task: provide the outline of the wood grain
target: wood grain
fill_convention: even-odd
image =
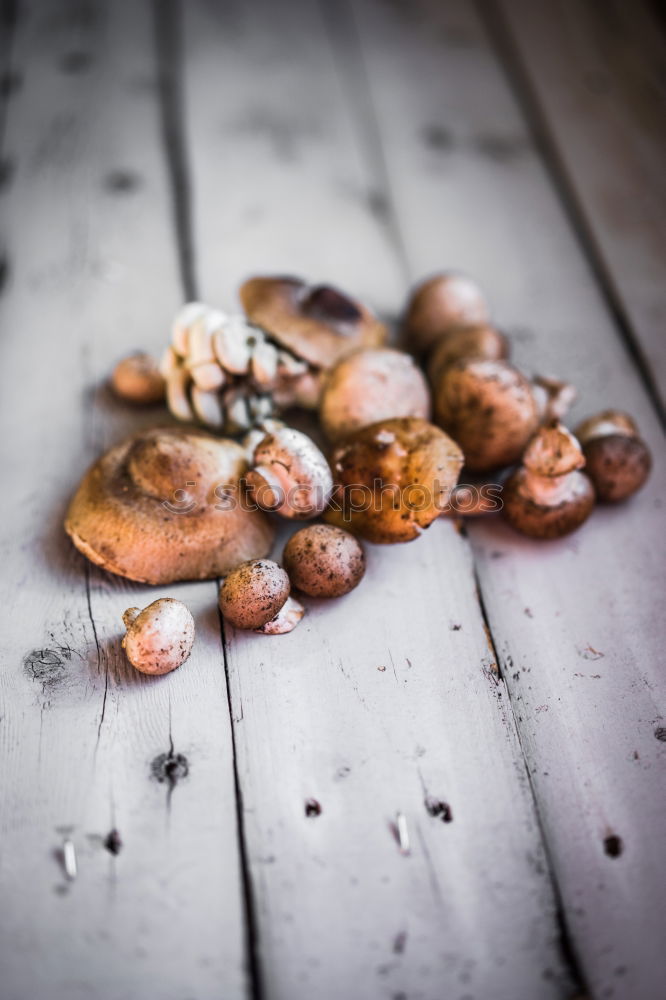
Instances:
[[[0,390],[5,409],[3,555],[3,669],[0,678],[0,831],[0,943],[3,997],[12,1000],[99,998],[119,1000],[244,997],[247,984],[229,715],[213,583],[167,589],[188,603],[197,622],[197,643],[190,661],[173,676],[150,680],[132,672],[120,650],[121,612],[128,606],[147,603],[165,592],[129,585],[88,567],[66,540],[61,527],[64,507],[87,463],[105,447],[139,425],[167,420],[164,411],[132,412],[111,398],[103,383],[115,359],[136,346],[160,351],[180,295],[164,157],[159,141],[158,97],[150,6],[144,2],[94,6],[53,1],[24,11],[17,32],[13,62],[23,81],[10,106],[5,149],[17,166],[1,203],[10,270],[1,306],[4,335]],[[73,840],[78,860],[78,879],[66,881],[60,854],[65,837]],[[115,826],[124,844],[116,857],[103,844]]]
[[[227,660],[261,979],[268,998],[495,996],[509,999],[570,995],[571,983],[559,947],[554,900],[529,787],[503,681],[497,678],[478,603],[468,545],[451,524],[441,522],[416,544],[368,550],[369,573],[357,591],[336,602],[309,601],[305,621],[290,635],[274,639],[227,630]],[[333,51],[318,6],[304,0],[280,6],[265,1],[216,7],[195,1],[186,7],[186,117],[193,188],[195,253],[202,296],[226,309],[234,300],[237,281],[253,272],[295,273],[340,284],[394,316],[405,292],[404,268],[391,237],[386,193],[372,167],[377,151],[371,138],[361,139],[347,86],[345,65]],[[400,854],[393,827],[398,811],[405,815],[412,843],[409,857]]]
[[[663,723],[664,687],[660,601],[664,583],[662,494],[664,487],[662,438],[652,408],[608,313],[482,26],[471,7],[463,3],[394,5],[358,0],[356,18],[401,233],[414,275],[456,265],[472,272],[488,289],[499,323],[511,333],[515,358],[529,370],[539,369],[569,377],[581,392],[572,420],[613,404],[633,412],[654,450],[657,465],[646,489],[623,507],[603,509],[573,538],[546,544],[528,542],[493,520],[469,525],[480,585],[557,877],[572,943],[593,996],[659,997],[664,979],[662,936],[665,900],[658,829],[664,827],[664,745],[654,734]]]
[[[500,6],[581,218],[588,231],[612,291],[635,336],[655,390],[663,406],[666,393],[666,353],[662,339],[666,317],[666,229],[663,218],[666,199],[666,139],[663,125],[666,109],[664,82],[666,51],[662,25],[655,21],[646,3],[609,2],[601,7],[590,0],[581,3],[568,0],[548,0],[544,3],[502,2]]]

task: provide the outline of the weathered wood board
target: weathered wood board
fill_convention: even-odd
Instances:
[[[503,683],[496,677],[477,599],[468,545],[451,523],[440,523],[418,544],[392,548],[368,547],[369,573],[357,591],[337,602],[310,601],[303,625],[278,641],[227,631],[227,655],[255,920],[256,947],[264,993],[271,998],[477,995],[501,997],[568,996],[572,988],[557,940],[559,933],[538,826]],[[185,103],[194,208],[194,253],[202,297],[229,308],[239,281],[252,272],[296,273],[341,284],[395,315],[406,289],[400,259],[387,237],[383,194],[371,169],[318,5],[306,1],[278,6],[267,2],[226,4],[224,14],[204,3],[187,4],[185,24]],[[390,827],[401,810],[411,832],[411,855],[402,856]],[[450,804],[453,822],[429,815],[424,804],[429,794]],[[305,815],[309,797],[321,803],[321,816]],[[241,89],[238,84],[248,60],[254,70]]]
[[[591,252],[656,373],[659,299],[653,229],[635,224],[658,189],[656,146],[645,123],[627,121],[632,99],[618,99],[589,133],[573,111],[586,74],[593,16],[590,5],[544,4],[575,69],[566,81],[529,4],[500,3],[488,22],[464,0],[364,0],[324,5],[313,0],[86,4],[80,0],[55,0],[20,8],[11,45],[0,44],[0,68],[11,82],[3,150],[2,245],[8,264],[0,308],[3,331],[0,396],[5,406],[4,626],[0,697],[0,992],[8,1000],[243,998],[397,1000],[661,997],[666,896],[663,869],[665,717],[659,599],[664,585],[662,443],[652,406],[608,307]],[[602,510],[569,541],[539,545],[522,540],[496,519],[458,530],[443,519],[412,546],[368,547],[368,575],[357,591],[336,602],[308,601],[307,617],[293,634],[276,639],[219,628],[215,583],[162,588],[137,587],[86,566],[61,533],[64,507],[83,469],[101,450],[139,426],[170,420],[164,411],[130,411],[113,400],[103,383],[116,358],[137,346],[160,352],[174,307],[194,291],[225,309],[234,306],[236,285],[250,273],[289,272],[339,284],[395,319],[410,282],[444,266],[468,270],[487,288],[499,323],[510,332],[519,365],[572,378],[581,391],[573,420],[611,404],[632,411],[659,460],[647,489],[623,508]],[[186,668],[151,681],[131,672],[120,649],[121,611],[167,593],[187,601],[197,620],[197,646]],[[648,193],[635,217],[618,219],[596,191],[588,136],[596,136],[614,206],[627,200],[639,179]],[[563,162],[547,161],[520,108],[537,103]],[[596,247],[582,246],[562,196],[562,167]],[[512,55],[496,41],[509,28],[526,68],[520,84],[536,88],[519,107]],[[593,70],[625,86],[604,35]],[[77,847],[78,878],[66,880],[60,854],[65,837]],[[632,137],[631,156],[611,155],[625,129]],[[124,842],[116,857],[103,844],[114,826]],[[400,851],[397,814],[406,822],[410,851]]]
[[[666,67],[666,41],[662,26],[644,0],[631,3],[615,0],[600,6],[591,1],[549,0],[536,4],[523,0],[500,3],[518,57],[528,78],[580,215],[591,237],[612,291],[638,343],[652,383],[663,404],[666,392],[666,352],[663,347],[666,318],[666,231],[664,215],[666,200],[666,152],[664,71]]]
[[[60,528],[65,505],[86,464],[106,446],[141,424],[166,419],[164,412],[134,413],[112,401],[102,384],[117,356],[141,345],[159,351],[181,294],[160,130],[151,8],[145,1],[89,7],[53,1],[23,10],[15,40],[12,69],[22,81],[10,104],[5,153],[15,170],[1,202],[10,273],[1,303],[3,334],[0,392],[5,412],[3,510],[3,653],[0,680],[0,959],[2,1000],[72,1000],[79,997],[128,998],[243,997],[246,989],[243,913],[229,716],[213,584],[168,588],[189,604],[197,620],[197,646],[186,672],[162,679],[143,679],[129,668],[118,646],[125,607],[150,602],[160,591],[128,585],[86,566]],[[78,879],[66,881],[59,852],[66,836],[74,842],[78,860]],[[116,857],[102,843],[114,826],[124,842]]]
[[[519,113],[480,21],[469,5],[421,3],[389,10],[384,3],[358,0],[356,24],[361,40],[399,225],[412,270],[420,275],[445,266],[462,266],[479,277],[494,303],[498,321],[513,334],[515,358],[529,370],[545,369],[571,379],[581,392],[572,419],[614,404],[634,413],[658,460],[651,482],[639,496],[621,508],[602,510],[574,538],[547,544],[528,543],[494,520],[469,525],[482,594],[512,704],[562,898],[571,941],[594,996],[658,997],[662,990],[664,905],[660,830],[666,819],[663,743],[654,738],[665,708],[660,606],[664,584],[662,493],[664,487],[662,439],[653,410],[608,313]],[[612,837],[620,837],[624,850],[616,857]]]

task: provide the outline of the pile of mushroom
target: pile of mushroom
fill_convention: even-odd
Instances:
[[[169,408],[177,420],[199,421],[205,425],[232,434],[244,431],[260,420],[294,406],[310,409],[318,406],[323,374],[343,357],[359,348],[380,346],[386,338],[386,327],[363,305],[329,286],[310,286],[296,278],[267,277],[247,280],[240,288],[240,298],[246,314],[228,315],[199,302],[190,302],[176,315],[172,330],[172,341],[161,362]]]
[[[65,527],[76,547],[98,566],[137,581],[162,584],[179,580],[225,577],[218,601],[224,618],[235,627],[270,635],[291,633],[306,611],[291,589],[307,598],[340,598],[358,586],[365,572],[365,555],[359,537],[375,543],[403,543],[417,538],[439,515],[482,515],[502,508],[512,527],[533,538],[558,538],[581,526],[596,502],[625,500],[643,485],[650,472],[651,456],[630,416],[609,410],[583,421],[573,434],[561,423],[576,394],[570,385],[550,376],[527,377],[509,362],[510,342],[492,323],[489,307],[479,287],[465,275],[444,272],[418,285],[409,299],[402,322],[408,353],[384,346],[387,330],[368,308],[328,285],[311,286],[296,278],[259,276],[241,285],[242,314],[228,315],[197,301],[185,305],[174,320],[171,343],[159,367],[141,352],[120,361],[110,379],[117,396],[140,405],[166,400],[175,418],[244,436],[241,443],[190,429],[161,428],[140,432],[109,451],[86,473],[68,509]],[[143,610],[128,608],[123,648],[136,669],[157,675],[176,669],[188,656],[195,636],[192,617],[182,603],[163,597]],[[310,436],[277,420],[274,414],[295,406],[316,410],[332,451],[327,457]],[[282,567],[269,558],[276,531],[268,514],[277,514],[288,522],[322,519],[297,530],[285,544]],[[462,465],[471,475],[509,471],[504,484],[460,485]]]

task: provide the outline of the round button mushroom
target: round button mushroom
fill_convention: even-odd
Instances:
[[[593,509],[595,497],[593,485],[586,475],[579,471],[586,463],[578,441],[562,424],[555,421],[540,429],[530,443],[523,457],[523,464],[507,479],[503,495],[505,516],[516,530],[531,537],[543,539],[559,538],[577,529],[587,518]]]
[[[253,630],[269,634],[281,634],[292,631],[304,615],[304,608],[289,595],[291,586],[288,573],[272,560],[257,559],[243,562],[228,574],[220,591],[219,604],[223,617],[238,629]]]
[[[327,460],[311,439],[305,433],[283,426],[264,436],[254,450],[253,467],[246,475],[246,482],[253,499],[262,510],[274,511],[284,517],[294,519],[309,519],[320,515],[327,505],[333,487],[332,476]]]
[[[284,550],[283,561],[293,586],[309,596],[323,598],[339,597],[353,590],[360,582],[365,572],[365,559],[363,550],[357,539],[347,531],[331,525],[315,524],[300,529],[289,540]]]
[[[162,675],[177,669],[189,657],[193,644],[195,631],[194,620],[188,608],[180,601],[169,598],[160,598],[141,610],[135,607],[127,609],[122,616],[127,631],[121,643],[131,664],[143,674]]]
[[[463,463],[463,455],[457,444],[440,429],[420,418],[400,418],[378,422],[358,431],[334,451],[332,461],[336,486],[325,516],[326,521],[376,543],[406,542],[418,537],[446,508]]]
[[[412,416],[428,419],[430,415],[430,393],[423,375],[410,355],[397,350],[385,348],[358,351],[339,362],[326,379],[320,405],[320,419],[327,437],[333,441],[342,440],[358,429],[383,419]]]
[[[119,361],[112,372],[111,379],[111,385],[116,395],[128,402],[138,405],[153,405],[164,401],[166,392],[165,380],[155,359],[147,353],[141,352],[136,352]]]
[[[642,487],[650,474],[652,463],[650,451],[639,435],[637,426],[629,415],[619,411],[607,410],[583,421],[575,431],[581,443],[586,460],[586,471],[593,483],[598,499],[603,502],[618,502],[627,499]]]
[[[407,349],[416,353],[425,353],[433,347],[440,337],[457,327],[485,324],[489,321],[489,310],[482,292],[473,280],[463,274],[450,272],[438,274],[418,285],[411,294],[403,319],[403,330]]]
[[[485,472],[514,463],[518,460],[538,426],[539,415],[531,384],[525,376],[507,362],[499,360],[470,360],[457,362],[444,369],[434,389],[435,420],[463,449],[466,469],[475,472]]]

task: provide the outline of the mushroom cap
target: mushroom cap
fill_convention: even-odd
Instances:
[[[320,418],[326,435],[333,441],[342,440],[358,429],[384,419],[413,416],[430,419],[430,393],[424,377],[411,356],[399,350],[383,348],[358,351],[340,361],[328,375],[320,403]]]
[[[331,470],[325,457],[313,441],[303,432],[283,426],[264,436],[255,448],[252,468],[245,478],[254,500],[261,509],[274,511],[287,518],[308,519],[318,516],[324,510],[332,492],[333,484]]]
[[[137,405],[151,405],[164,401],[166,392],[166,384],[157,362],[152,356],[144,352],[138,351],[120,360],[116,365],[111,376],[111,385],[115,393],[124,400]]]
[[[521,467],[512,474],[504,485],[503,497],[505,517],[516,530],[525,535],[541,539],[553,539],[562,537],[574,531],[588,518],[594,506],[595,494],[592,484],[585,474],[576,470],[562,477],[561,488],[553,492],[550,499],[534,489],[534,476],[528,469]]]
[[[456,362],[443,371],[434,390],[434,399],[436,422],[456,440],[464,452],[466,469],[477,472],[484,472],[516,462],[521,456],[530,438],[538,427],[538,412],[530,383],[525,376],[506,361],[473,360]]]
[[[632,437],[638,437],[638,427],[630,415],[622,411],[610,409],[594,415],[581,422],[576,428],[575,433],[582,445],[586,444],[588,440],[605,435],[620,434]]]
[[[505,335],[488,323],[475,326],[460,327],[444,334],[436,343],[430,355],[427,366],[427,373],[431,384],[435,386],[442,371],[451,364],[461,360],[481,359],[492,360],[503,360],[509,356],[509,343]]]
[[[283,554],[283,561],[293,586],[304,593],[314,597],[325,598],[338,597],[348,593],[358,585],[365,572],[365,556],[361,545],[355,537],[343,529],[327,524],[313,524],[300,529],[288,541]]]
[[[463,463],[463,455],[455,441],[437,427],[419,418],[397,418],[376,423],[360,430],[333,452],[332,465],[337,486],[325,515],[326,521],[377,543],[406,542],[418,537],[444,510]]]
[[[194,619],[188,608],[180,601],[170,598],[160,598],[141,610],[134,608],[128,609],[122,616],[128,630],[121,643],[131,664],[140,672],[153,675],[166,674],[179,667],[189,656],[193,645],[195,630]]]
[[[65,529],[78,549],[94,563],[107,570],[139,582],[163,584],[179,580],[208,579],[221,576],[246,559],[264,555],[270,550],[275,532],[264,512],[247,509],[238,484],[247,466],[243,448],[231,440],[214,438],[204,433],[175,428],[142,430],[105,453],[85,474],[71,502],[65,520]]]
[[[244,282],[239,291],[241,302],[249,320],[266,330],[278,343],[316,367],[329,368],[348,353],[360,347],[377,347],[385,341],[387,333],[386,328],[367,307],[329,286],[311,286],[299,279],[288,277],[255,277]]]
[[[650,474],[652,463],[650,451],[642,439],[621,433],[589,437],[583,448],[586,461],[586,473],[593,482],[598,499],[603,502],[617,502],[627,499],[642,487]]]
[[[440,337],[456,327],[486,324],[489,320],[489,311],[485,298],[476,283],[466,275],[452,272],[437,274],[418,285],[411,293],[403,319],[403,330],[408,349],[420,353],[430,350]]]
[[[585,460],[580,444],[570,431],[563,425],[555,420],[539,429],[529,443],[523,456],[522,464],[536,475],[547,477],[558,477],[583,467]]]
[[[219,604],[223,617],[235,627],[241,629],[258,629],[274,619],[280,612],[290,595],[290,581],[286,571],[273,561],[266,559],[254,559],[242,563],[228,574],[220,591]]]

